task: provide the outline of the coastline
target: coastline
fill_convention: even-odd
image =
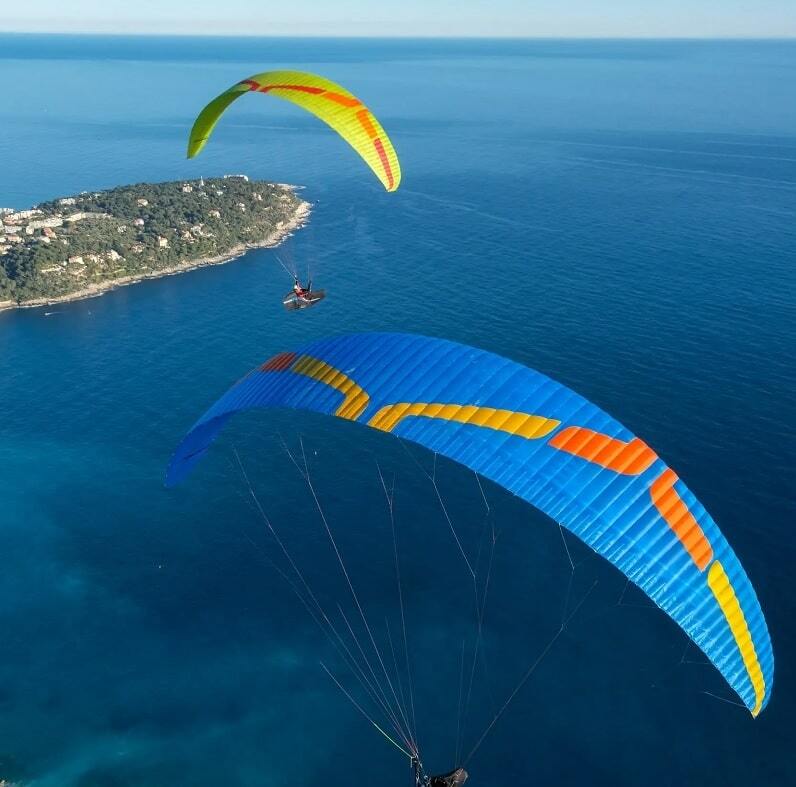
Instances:
[[[273,232],[261,241],[237,244],[224,253],[210,257],[204,257],[186,260],[176,265],[146,274],[137,274],[97,283],[71,293],[53,298],[42,298],[18,303],[14,301],[0,301],[0,312],[16,309],[35,308],[98,297],[117,288],[134,284],[143,281],[174,275],[209,266],[224,264],[240,257],[252,250],[279,246],[292,232],[302,227],[307,223],[311,210],[311,202],[301,201],[292,218],[285,226]]]

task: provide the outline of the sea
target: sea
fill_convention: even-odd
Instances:
[[[0,781],[30,787],[316,787],[338,784],[411,785],[409,759],[379,732],[393,730],[281,575],[275,531],[342,636],[348,622],[387,693],[386,672],[431,774],[467,762],[471,785],[794,786],[793,719],[796,714],[795,466],[796,428],[796,41],[305,39],[0,35],[0,205],[22,209],[47,199],[124,184],[238,174],[297,185],[313,207],[310,223],[277,249],[254,251],[230,263],[138,284],[82,301],[0,313]],[[755,720],[675,624],[610,565],[538,512],[466,470],[387,435],[310,414],[259,411],[234,420],[191,478],[175,490],[163,487],[164,467],[184,432],[227,387],[264,359],[325,335],[372,330],[411,331],[471,343],[541,370],[596,402],[652,445],[699,496],[729,539],[757,590],[775,648],[775,686],[769,707]],[[393,140],[404,171],[400,190],[388,194],[349,147],[309,114],[269,96],[247,96],[231,107],[200,157],[185,159],[188,129],[203,104],[241,78],[277,67],[315,71],[348,87],[371,107]],[[302,313],[285,313],[280,300],[292,283],[277,257],[328,291],[326,301]],[[323,512],[385,665],[380,667],[330,544]],[[452,533],[476,564],[483,622],[479,636],[473,586]],[[393,527],[381,478],[393,500]]]

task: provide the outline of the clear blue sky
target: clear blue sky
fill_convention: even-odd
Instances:
[[[344,36],[349,35],[439,36],[708,37],[796,37],[796,0],[277,0],[41,0],[3,1],[4,9],[0,17],[0,31],[61,32],[130,32],[151,33]]]

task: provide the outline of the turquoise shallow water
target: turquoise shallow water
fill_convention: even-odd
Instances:
[[[0,314],[0,537],[5,569],[0,575],[0,777],[38,785],[313,784],[371,780],[375,770],[390,783],[405,784],[404,762],[357,715],[317,665],[335,655],[262,557],[269,547],[233,460],[236,445],[266,508],[323,598],[342,597],[321,524],[282,445],[305,444],[324,506],[373,621],[397,620],[390,534],[375,463],[397,476],[396,501],[421,740],[430,768],[448,769],[454,757],[461,640],[472,635],[471,590],[432,489],[414,460],[430,471],[432,458],[377,434],[307,416],[257,415],[235,423],[188,484],[167,492],[161,483],[165,462],[182,434],[213,399],[249,368],[278,351],[331,332],[405,329],[469,342],[526,362],[593,399],[650,442],[698,494],[730,540],[756,587],[772,633],[777,667],[773,700],[759,720],[702,692],[733,697],[680,632],[588,551],[573,543],[572,605],[599,581],[570,626],[469,764],[475,784],[791,784],[789,734],[794,700],[793,501],[796,372],[793,363],[796,172],[796,45],[786,42],[433,42],[5,37],[1,39],[0,204],[22,208],[45,198],[122,183],[237,172],[305,185],[313,220],[280,253],[311,266],[330,297],[310,313],[285,315],[278,298],[290,285],[271,251],[257,251],[234,263],[118,290],[103,297],[51,308]],[[465,729],[470,744],[559,625],[571,574],[557,527],[492,486],[484,486],[498,536],[485,629],[486,670],[479,670]],[[287,65],[319,71],[351,87],[375,108],[398,148],[405,174],[401,191],[388,196],[337,139],[287,104],[241,100],[198,160],[183,159],[186,127],[205,99],[247,73]],[[439,485],[463,541],[476,551],[485,514],[474,477],[440,461]]]

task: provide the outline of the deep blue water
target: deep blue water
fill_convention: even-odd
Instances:
[[[475,344],[530,364],[590,397],[651,443],[701,498],[732,543],[758,591],[776,649],[776,683],[770,707],[754,722],[681,632],[610,567],[574,542],[570,609],[596,587],[469,764],[473,785],[793,785],[792,720],[796,709],[793,503],[796,383],[794,360],[796,232],[796,42],[270,40],[1,36],[0,41],[0,204],[22,208],[43,199],[122,183],[236,173],[306,185],[313,220],[280,252],[311,268],[330,297],[311,312],[287,316],[278,297],[290,286],[272,251],[258,251],[228,265],[125,288],[97,299],[0,316],[0,779],[45,786],[407,784],[405,761],[354,710],[318,666],[323,659],[355,690],[328,644],[263,557],[273,553],[233,458],[236,447],[270,516],[323,600],[345,599],[319,518],[283,446],[304,444],[323,506],[379,637],[398,620],[389,523],[375,462],[396,482],[396,508],[420,740],[430,769],[448,769],[455,756],[462,639],[473,637],[471,585],[429,481],[433,458],[383,435],[307,415],[259,414],[234,422],[191,481],[175,491],[162,488],[163,466],[186,428],[232,381],[273,353],[331,332],[407,329]],[[498,533],[484,629],[486,669],[479,664],[465,730],[469,746],[556,630],[566,601],[571,569],[555,524],[486,483],[489,520],[474,476],[442,460],[436,467],[440,490],[466,547],[476,552],[484,523]],[[400,191],[389,196],[337,138],[284,102],[245,100],[233,107],[198,160],[183,159],[187,128],[205,100],[250,72],[285,66],[316,70],[350,87],[373,107],[398,147],[405,175]]]

